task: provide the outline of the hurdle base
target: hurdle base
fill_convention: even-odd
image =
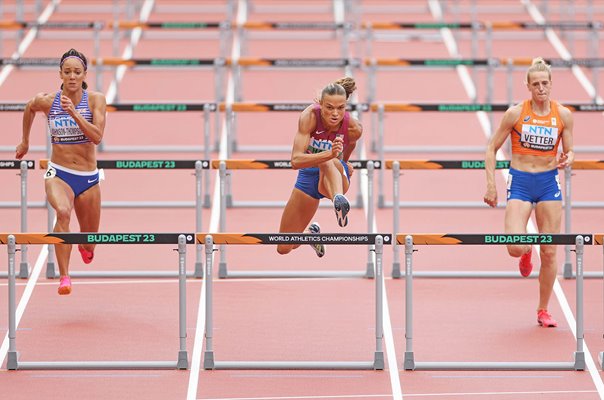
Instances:
[[[18,362],[14,369],[25,370],[113,370],[130,369],[134,370],[157,369],[178,369],[177,362],[171,361],[59,361],[57,362]]]
[[[601,370],[603,370],[604,372],[604,352],[600,352],[598,358],[600,365]]]
[[[574,359],[575,361],[574,365],[574,369],[577,371],[584,371],[586,367],[585,354],[585,353],[581,351],[581,352],[578,351],[574,353]]]
[[[374,275],[375,267],[375,266],[373,262],[368,262],[367,265],[366,271],[364,277],[371,278],[375,278],[375,273]]]
[[[385,364],[384,354],[383,351],[376,351],[374,355],[374,360],[373,369],[376,370],[384,370]]]
[[[49,279],[53,279],[58,278],[58,274],[56,273],[55,264],[54,262],[47,262],[46,273],[46,278]]]
[[[19,365],[18,361],[19,355],[20,354],[16,351],[8,351],[7,354],[7,369],[10,370],[17,370]]]
[[[192,275],[193,277],[201,279],[204,277],[204,267],[202,262],[196,262],[194,267],[194,271]]]
[[[183,350],[180,350],[178,354],[178,358],[176,366],[177,369],[182,370],[187,370],[189,366],[188,360],[188,356],[187,351]]]
[[[29,278],[29,263],[25,262],[21,262],[20,264],[18,278],[25,279]]]
[[[219,278],[371,278],[374,276],[368,276],[367,272],[355,271],[229,271],[227,272],[225,267],[224,273],[221,273],[219,268]]]
[[[565,262],[563,266],[563,277],[566,279],[570,279],[574,278],[573,270],[572,265],[570,262]]]
[[[215,366],[214,355],[213,351],[205,351],[204,354],[204,361],[203,365],[205,370],[211,370],[215,369]]]
[[[572,371],[576,370],[576,362],[415,362],[413,370],[448,370],[471,371],[483,370],[498,371],[515,371],[526,370],[561,371],[563,370]]]
[[[374,361],[370,362],[358,362],[350,361],[346,362],[312,361],[224,361],[214,361],[212,369],[221,370],[307,370],[375,370],[376,365]]]
[[[407,350],[404,354],[403,368],[406,370],[414,370],[415,368],[414,353],[412,352],[407,352]]]
[[[400,262],[394,262],[392,265],[392,275],[391,273],[392,278],[397,279],[398,279],[404,276],[401,273],[401,266]]]

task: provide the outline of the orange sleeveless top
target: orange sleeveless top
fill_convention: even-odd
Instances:
[[[550,100],[550,114],[543,116],[534,114],[531,107],[531,100],[524,100],[520,116],[513,128],[511,136],[513,154],[521,154],[541,156],[556,156],[562,133],[564,129],[564,124],[558,112],[558,103]]]

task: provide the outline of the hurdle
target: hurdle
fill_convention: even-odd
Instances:
[[[195,201],[103,201],[101,207],[106,208],[195,208],[195,231],[202,231],[202,197],[204,192],[202,186],[202,178],[203,172],[209,169],[211,163],[207,160],[164,160],[97,160],[97,168],[102,169],[129,170],[177,170],[194,169],[195,181]],[[87,270],[85,271],[72,271],[70,276],[84,278],[133,278],[137,277],[158,278],[173,277],[177,275],[175,271],[95,271]],[[188,272],[186,276],[197,278],[203,278],[203,251],[202,246],[197,246],[195,267],[193,272]],[[46,277],[50,279],[58,277],[53,258],[49,255],[47,262]],[[42,169],[47,168],[48,160],[40,160],[39,164]],[[53,226],[52,220],[49,219],[49,229],[52,230]]]
[[[398,231],[400,208],[424,208],[431,207],[464,208],[484,208],[488,206],[480,201],[449,202],[435,201],[402,202],[399,200],[400,188],[399,182],[400,176],[400,169],[415,170],[443,170],[447,169],[466,170],[484,170],[484,160],[387,160],[384,164],[384,169],[391,169],[393,174],[393,200],[391,205],[382,198],[378,201],[383,207],[393,206],[394,232]],[[569,235],[572,231],[572,208],[604,208],[604,202],[571,202],[572,169],[586,170],[591,169],[597,170],[604,169],[604,161],[596,160],[576,160],[571,167],[564,168],[564,183],[565,189],[563,194],[564,232]],[[519,278],[518,274],[509,271],[495,272],[418,272],[415,276],[428,277],[482,277]],[[565,278],[573,278],[570,245],[565,245],[565,259],[563,265],[563,274]],[[398,254],[398,249],[395,245],[394,250],[392,277],[397,278],[402,278]],[[497,160],[495,169],[509,169],[510,160]],[[593,277],[602,277],[600,273],[584,272],[584,278]],[[505,203],[499,203],[497,208],[505,208]],[[533,273],[530,277],[537,277]]]
[[[229,271],[227,267],[227,254],[225,246],[220,247],[219,278],[297,278],[301,277],[308,278],[343,277],[361,277],[374,278],[374,268],[371,246],[368,250],[368,258],[365,271],[294,271],[290,270],[282,271]],[[212,169],[219,168],[220,206],[219,228],[221,232],[226,232],[226,210],[229,203],[233,204],[232,198],[229,198],[227,179],[227,169],[291,169],[291,160],[212,160]],[[373,169],[381,167],[380,163],[367,160],[352,161],[354,168],[363,168],[367,170],[368,184],[367,221],[367,232],[373,233],[374,204],[373,197]],[[248,202],[238,204],[242,207],[284,207],[286,202],[282,202],[260,202],[256,203]],[[330,204],[322,203],[326,206]]]
[[[396,234],[396,244],[405,246],[405,265],[406,271],[405,294],[405,328],[406,348],[403,365],[404,370],[573,370],[580,371],[585,370],[584,337],[583,306],[583,264],[584,246],[594,244],[593,235],[588,234],[462,234],[442,233],[444,234]],[[511,243],[559,245],[575,244],[577,277],[576,282],[576,330],[577,344],[573,362],[467,362],[463,361],[449,362],[415,362],[413,347],[413,268],[412,268],[414,245],[507,245]]]
[[[188,369],[188,358],[186,344],[186,244],[194,244],[195,238],[193,233],[176,234],[172,233],[31,233],[29,234],[0,234],[0,244],[7,244],[8,254],[9,287],[8,294],[9,328],[9,349],[7,355],[7,370],[36,370],[117,369]],[[20,361],[16,345],[16,301],[15,262],[16,244],[101,244],[178,244],[179,319],[179,348],[176,361],[60,361],[56,362]]]
[[[22,233],[27,232],[27,189],[28,169],[35,169],[35,161],[29,160],[24,160],[20,161],[16,160],[0,160],[0,170],[21,170],[18,174],[20,177],[20,202],[0,202],[0,208],[20,208],[20,217],[21,231]],[[19,267],[18,277],[24,279],[29,277],[29,265],[27,255],[27,244],[22,244],[20,248],[21,256],[21,261]],[[8,273],[0,272],[0,277],[4,278],[8,278]]]
[[[284,369],[295,369],[308,370],[323,369],[334,370],[338,369],[355,370],[384,370],[383,333],[383,320],[382,316],[383,302],[383,272],[382,264],[383,246],[391,244],[391,234],[330,234],[326,233],[316,234],[294,234],[220,233],[203,234],[198,233],[196,238],[198,243],[205,243],[206,263],[206,285],[205,336],[206,342],[203,361],[204,369],[269,369],[273,370]],[[296,361],[216,361],[213,342],[213,290],[212,285],[214,254],[214,244],[228,245],[237,244],[245,245],[256,244],[276,245],[281,244],[306,244],[319,242],[325,244],[354,244],[375,245],[376,278],[375,283],[376,307],[376,344],[373,361]]]

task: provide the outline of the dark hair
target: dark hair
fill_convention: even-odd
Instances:
[[[343,95],[348,100],[350,96],[356,89],[356,84],[353,78],[349,77],[343,77],[332,83],[328,85],[322,90],[321,95],[321,100],[326,95]]]
[[[64,53],[61,58],[60,63],[60,69],[61,69],[64,63],[67,58],[76,58],[80,60],[83,66],[85,71],[87,71],[87,60],[86,56],[82,53],[72,48],[71,49]],[[83,89],[87,89],[88,87],[87,83],[85,81],[81,84]],[[63,84],[61,84],[61,89],[63,89]]]

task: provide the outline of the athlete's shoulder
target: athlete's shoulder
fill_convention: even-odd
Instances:
[[[567,107],[560,103],[556,101],[554,101],[554,103],[557,109],[558,113],[562,116],[570,116],[572,113],[572,111]]]
[[[105,95],[101,92],[93,91],[88,91],[88,98],[90,106],[96,106],[105,107],[106,105],[106,99]]]
[[[512,105],[506,110],[504,114],[504,118],[508,120],[512,120],[516,121],[520,116],[524,107],[525,103],[525,101]]]
[[[299,129],[304,132],[309,133],[316,127],[317,121],[314,109],[318,103],[313,103],[305,108],[301,113],[299,117]]]

